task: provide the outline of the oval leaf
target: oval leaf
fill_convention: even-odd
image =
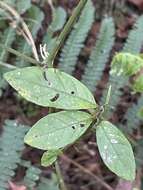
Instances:
[[[104,162],[109,169],[116,174],[121,177],[127,180],[134,180],[135,176],[135,161],[131,145],[130,144],[128,141],[118,128],[117,129],[114,125],[107,121],[102,121],[98,127],[97,128],[96,135],[97,139],[97,143],[99,150],[101,156]]]
[[[9,72],[4,75],[5,78],[11,86],[17,90],[25,99],[39,105],[44,106],[57,108],[62,109],[66,109],[70,110],[75,109],[82,109],[95,108],[96,104],[93,96],[89,90],[83,84],[73,77],[63,72],[61,72],[57,69],[50,68],[45,70],[45,72],[39,67],[26,67],[28,68],[19,69]]]
[[[51,165],[56,161],[58,156],[61,152],[60,150],[52,150],[45,152],[42,157],[41,160],[41,165],[45,167],[47,167]]]
[[[56,113],[50,114],[40,120],[33,126],[25,137],[25,143],[26,143],[34,147],[45,150],[54,150],[65,147],[66,146],[73,143],[75,141],[81,136],[83,135],[88,128],[92,122],[92,116],[89,114],[84,112],[78,111],[64,111]]]

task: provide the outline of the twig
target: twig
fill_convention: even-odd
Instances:
[[[33,39],[32,35],[27,25],[21,17],[17,11],[7,4],[5,2],[1,1],[0,2],[0,6],[7,10],[9,12],[10,12],[13,17],[15,17],[16,20],[21,23],[22,26],[25,33],[29,39],[29,40],[31,44],[34,56],[37,61],[39,61],[39,57],[37,51],[34,40]]]
[[[49,5],[50,5],[50,6],[52,10],[53,13],[54,9],[54,8],[52,0],[47,0]]]
[[[64,41],[69,33],[73,26],[73,25],[80,15],[82,10],[83,10],[84,7],[87,2],[87,0],[80,0],[78,5],[73,12],[72,16],[69,19],[61,33],[58,38],[52,51],[48,57],[44,62],[45,63],[47,63],[49,67],[53,67],[53,60],[54,60],[56,56]]]
[[[55,167],[58,180],[59,184],[61,190],[67,190],[66,186],[65,185],[64,181],[60,168],[58,161],[55,162]]]
[[[21,58],[22,59],[23,59],[28,62],[34,64],[39,65],[40,63],[41,62],[37,61],[34,59],[30,57],[25,55],[25,54],[19,52],[12,48],[6,46],[2,44],[0,44],[0,46],[6,50],[7,51]]]
[[[17,67],[13,65],[11,65],[7,63],[0,61],[0,66],[1,66],[11,69],[16,69]]]
[[[95,180],[108,190],[112,190],[114,189],[110,186],[100,178],[92,173],[92,172],[87,169],[78,163],[71,159],[65,155],[61,155],[61,159],[62,158],[67,161],[71,163],[80,169],[80,170],[94,178]]]

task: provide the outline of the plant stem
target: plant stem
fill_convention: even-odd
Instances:
[[[21,53],[14,49],[6,46],[2,44],[0,44],[0,46],[6,50],[7,51],[21,58],[22,59],[23,59],[28,62],[34,64],[39,65],[40,63],[41,62],[37,61],[34,59],[30,57],[25,55],[26,54]]]
[[[13,65],[11,65],[7,63],[0,61],[0,66],[5,67],[9,69],[16,69],[17,67]]]
[[[58,161],[55,162],[55,167],[58,180],[60,188],[60,190],[67,190],[67,189],[65,185],[64,181],[60,168]]]
[[[81,165],[75,161],[71,159],[65,155],[62,155],[61,158],[64,158],[62,159],[70,163],[71,163],[81,170],[82,171],[90,176],[103,186],[105,188],[108,190],[112,190],[114,189],[110,186],[104,181],[103,180],[103,179],[99,177],[94,174],[89,170]]]
[[[53,67],[53,62],[58,52],[67,36],[71,30],[73,26],[73,25],[77,19],[80,15],[82,10],[83,10],[84,7],[87,2],[87,0],[80,0],[78,5],[73,12],[71,17],[69,19],[61,33],[58,38],[52,51],[48,57],[44,62],[45,63],[47,63],[49,67]]]
[[[6,9],[10,14],[11,12],[11,15],[18,21],[16,22],[20,22],[22,26],[23,30],[27,37],[29,42],[30,42],[30,43],[32,47],[33,53],[35,57],[36,60],[39,61],[38,53],[36,48],[34,40],[30,31],[27,25],[17,11],[10,6],[6,3],[2,1],[0,1],[0,6],[4,9]]]

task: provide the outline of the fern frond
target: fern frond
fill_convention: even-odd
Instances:
[[[26,132],[28,129],[26,126],[20,125],[15,121],[10,120],[6,120],[5,123],[3,132],[1,137],[0,138],[0,189],[8,189],[8,183],[15,174],[15,170],[20,162],[21,161],[20,158],[22,151],[24,148],[24,144],[23,140]]]
[[[48,28],[46,35],[45,35],[43,40],[43,44],[47,44],[48,52],[50,53],[53,47],[56,42],[57,38],[57,36],[54,36],[54,33],[62,29],[65,23],[67,18],[67,14],[65,10],[61,7],[56,7],[58,8],[54,8],[52,14],[52,21],[49,27]]]
[[[28,26],[29,24],[29,28],[31,31],[33,38],[36,39],[37,33],[41,26],[43,18],[44,18],[44,14],[43,13],[38,7],[33,5],[29,10],[27,13],[28,18],[32,20],[30,22],[29,20]],[[22,53],[26,55],[31,56],[32,52],[31,47],[24,38],[20,37],[16,40],[18,41],[17,44],[17,50]],[[26,62],[22,59],[17,58],[16,62],[16,66],[21,67],[27,66],[30,64]]]
[[[66,73],[72,74],[73,71],[79,56],[80,52],[84,45],[85,40],[90,29],[94,20],[94,7],[91,0],[89,0],[86,5],[80,17],[78,22],[75,24],[74,28],[71,33],[65,44],[65,45],[62,50],[61,56],[59,61],[59,68],[63,71],[68,72]]]
[[[143,45],[143,39],[141,35],[143,32],[143,16],[142,16],[140,17],[139,17],[134,25],[132,30],[130,32],[127,40],[124,46],[122,51],[125,52],[125,51],[129,53],[138,54],[140,53],[142,45]],[[108,84],[107,85],[107,86],[112,85],[112,87],[113,93],[112,91],[110,100],[111,99],[110,103],[111,107],[115,109],[119,102],[122,94],[121,89],[125,87],[124,86],[128,84],[128,77],[124,76],[126,77],[120,76],[110,75]],[[102,97],[101,101],[102,105],[105,101],[107,92],[107,89],[105,89],[103,93],[103,97]],[[109,110],[109,112],[108,116],[110,117],[113,110]]]
[[[61,7],[56,7],[58,8],[54,8],[53,11],[52,18],[53,16],[52,20],[51,25],[50,23],[49,30],[51,30],[53,32],[55,32],[62,29],[65,23],[67,18],[67,14],[65,10]]]
[[[88,63],[86,69],[85,67],[85,72],[83,76],[82,81],[90,90],[94,92],[96,86],[100,80],[103,73],[104,68],[105,70],[105,65],[107,62],[110,55],[110,52],[114,44],[115,26],[112,18],[105,18],[102,23],[98,39],[94,48],[92,52]]]
[[[129,133],[132,134],[133,134],[133,130],[138,128],[141,122],[141,120],[143,121],[139,115],[139,111],[142,109],[143,105],[143,94],[138,100],[138,102],[137,103],[132,105],[128,110],[125,115],[125,118],[126,122],[125,126],[122,126],[122,129],[126,130],[124,131]]]
[[[12,44],[15,38],[15,29],[14,29],[10,27],[6,29],[3,34],[0,35],[0,41],[1,41],[0,43],[6,45],[4,46],[10,47]],[[0,66],[0,90],[2,95],[2,90],[6,88],[7,84],[3,78],[3,74],[8,70],[4,67]],[[0,48],[0,61],[5,62],[6,62],[9,54],[6,50],[1,47]]]
[[[125,52],[133,53],[134,54],[138,54],[141,50],[143,42],[143,36],[142,38],[143,30],[143,15],[139,17],[134,25],[132,30],[129,34],[128,38],[124,47],[122,51]]]
[[[30,166],[26,171],[26,174],[23,181],[25,186],[29,189],[35,189],[33,188],[37,185],[36,184],[40,177],[41,171],[40,169],[34,166]]]
[[[58,183],[57,185],[57,180],[55,178],[57,177],[53,174],[51,179],[50,179],[43,177],[41,178],[41,182],[39,184],[37,188],[37,190],[59,190]]]
[[[14,29],[11,27],[10,27],[6,29],[3,34],[2,33],[0,37],[1,41],[1,44],[5,44],[3,45],[8,47],[11,46],[15,38],[15,29]],[[1,61],[6,62],[8,56],[8,52],[4,50],[1,46],[0,48],[0,59]]]

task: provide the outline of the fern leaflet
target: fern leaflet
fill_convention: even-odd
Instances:
[[[88,86],[89,89],[94,92],[95,90],[95,88],[101,78],[106,63],[109,57],[111,49],[112,49],[114,42],[115,28],[114,23],[112,18],[105,18],[102,23],[98,39],[94,48],[92,52],[84,74],[82,80],[83,83]]]
[[[63,47],[62,51],[59,64],[59,68],[63,71],[68,72],[66,73],[72,74],[73,71],[79,56],[80,52],[84,45],[84,42],[90,29],[94,19],[94,7],[91,0],[89,0],[86,5],[80,17],[78,22],[75,24],[74,28],[71,33],[65,44],[64,49]]]
[[[125,45],[124,46],[122,51],[125,52],[125,51],[130,53],[139,54],[141,50],[143,42],[143,39],[140,35],[143,33],[143,16],[139,17],[130,33],[129,34],[128,38]],[[111,107],[115,109],[118,104],[119,101],[122,94],[122,93],[121,89],[126,85],[128,84],[128,77],[124,76],[126,77],[120,76],[110,75],[109,81],[107,86],[112,85],[112,88],[113,92],[111,94]],[[101,102],[104,103],[106,98],[107,90],[106,88],[103,93],[103,98],[102,96]],[[112,110],[109,110],[109,112],[108,116],[110,117],[112,112]],[[140,40],[141,38],[142,40]]]
[[[15,174],[15,170],[20,162],[21,161],[20,159],[23,148],[24,150],[24,145],[23,141],[25,134],[28,129],[27,127],[17,124],[17,122],[15,121],[7,120],[5,121],[4,130],[1,137],[0,138],[0,189],[8,189],[8,183]]]

